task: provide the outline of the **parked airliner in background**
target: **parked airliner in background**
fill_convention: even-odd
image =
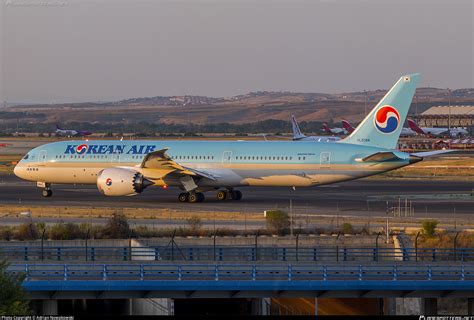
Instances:
[[[343,127],[348,134],[351,134],[355,129],[348,121],[344,120],[340,121],[342,122]]]
[[[336,127],[334,128],[329,128],[328,124],[325,121],[323,124],[323,131],[329,134],[341,134],[345,135],[349,133],[343,128]]]
[[[419,127],[415,121],[408,119],[407,121],[411,130],[412,130],[419,134],[433,136],[437,137],[450,136],[454,138],[459,138],[459,137],[468,135],[470,133],[466,129],[462,128],[458,128],[436,127]]]
[[[307,136],[301,132],[301,131],[294,115],[291,115],[292,128],[293,134],[293,140],[296,141],[305,141],[326,142],[334,142],[342,139],[340,137],[328,136]]]
[[[57,124],[56,126],[56,130],[55,131],[56,135],[60,136],[71,137],[78,137],[87,136],[92,134],[92,132],[80,130],[64,129],[60,128]]]
[[[173,186],[181,189],[178,199],[183,202],[199,202],[204,200],[203,192],[217,190],[217,199],[222,200],[228,198],[239,201],[243,194],[235,188],[247,186],[273,186],[306,187],[348,181],[389,171],[421,161],[423,157],[447,151],[435,151],[410,154],[394,150],[419,80],[419,74],[402,76],[375,107],[349,136],[336,142],[252,141],[151,141],[147,140],[121,141],[100,140],[94,141],[65,141],[46,144],[33,149],[14,167],[14,174],[23,179],[36,182],[43,190],[43,196],[48,197],[52,195],[51,184],[96,184],[101,193],[108,196],[132,196],[140,193],[149,186]]]

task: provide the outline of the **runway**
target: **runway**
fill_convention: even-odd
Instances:
[[[153,208],[188,211],[194,209],[202,211],[237,212],[256,213],[275,208],[288,209],[291,201],[293,211],[300,214],[317,215],[385,216],[388,201],[389,207],[397,207],[400,201],[403,207],[406,201],[412,201],[416,216],[443,217],[454,212],[457,216],[474,214],[474,196],[471,195],[474,188],[474,182],[466,181],[406,180],[379,180],[365,179],[326,186],[293,189],[281,187],[269,188],[248,187],[239,189],[243,192],[243,199],[239,201],[217,201],[214,191],[206,193],[206,201],[202,203],[178,203],[177,196],[180,191],[176,188],[163,189],[150,187],[141,194],[131,197],[107,197],[100,194],[95,186],[53,185],[53,197],[43,199],[39,188],[33,183],[23,181],[12,175],[0,174],[0,205],[47,206],[74,206],[144,208]]]

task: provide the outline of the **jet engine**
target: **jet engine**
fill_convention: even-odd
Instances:
[[[102,194],[109,196],[132,196],[140,193],[148,186],[152,185],[154,183],[147,179],[140,173],[134,170],[125,168],[108,168],[99,172],[97,180],[97,187]]]

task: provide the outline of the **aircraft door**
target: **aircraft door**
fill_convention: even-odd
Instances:
[[[331,153],[329,152],[322,152],[320,155],[320,168],[329,168],[330,166],[331,157]]]
[[[120,153],[113,153],[111,156],[111,162],[114,163],[120,163]]]
[[[39,154],[39,162],[46,162],[47,156],[47,151],[45,150],[41,150]]]
[[[222,162],[224,166],[229,166],[231,163],[232,155],[232,151],[224,151],[223,154],[222,158]]]

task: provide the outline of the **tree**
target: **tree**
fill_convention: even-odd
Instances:
[[[104,235],[108,238],[115,239],[121,239],[130,237],[131,231],[126,216],[122,213],[113,213],[111,218],[108,221],[106,225],[103,230]]]
[[[423,221],[422,222],[423,234],[427,236],[428,237],[433,237],[436,230],[437,224],[438,226],[438,221],[436,220],[425,220]]]
[[[271,211],[266,211],[266,223],[267,229],[268,229],[272,232],[278,234],[284,234],[284,232],[290,225],[289,215],[285,211],[279,210],[269,210]]]
[[[342,228],[343,233],[346,234],[352,234],[354,232],[352,224],[351,224],[347,222],[345,223],[343,223]]]
[[[29,223],[25,223],[19,226],[15,235],[16,240],[23,240],[21,241],[30,240],[35,240],[39,238],[39,234],[36,225],[30,222]]]
[[[8,264],[4,261],[0,263],[0,316],[9,315],[27,315],[31,313],[28,303],[27,295],[22,286],[22,283],[24,279],[24,275],[15,275],[6,272]]]
[[[84,234],[80,228],[77,224],[69,223],[59,223],[52,226],[49,231],[49,238],[53,240],[65,240],[82,239],[84,236]]]

